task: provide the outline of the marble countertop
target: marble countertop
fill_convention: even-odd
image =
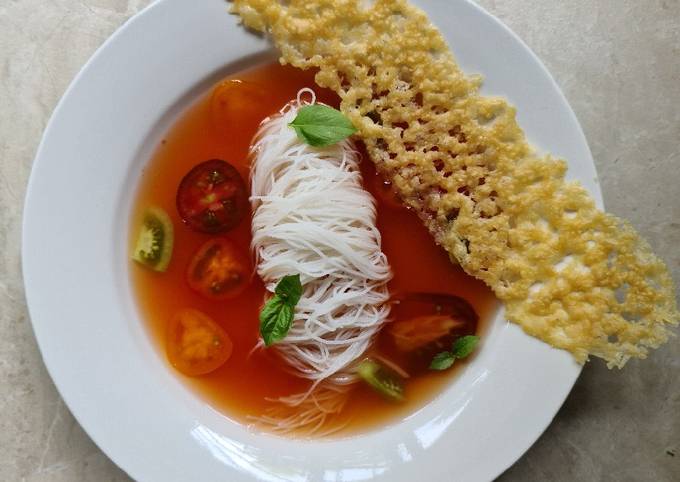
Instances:
[[[0,481],[125,481],[130,479],[99,450],[78,425],[56,391],[43,364],[28,319],[21,276],[20,243],[23,199],[35,150],[51,112],[70,81],[96,48],[125,20],[148,4],[148,0],[3,0],[0,5],[0,331]],[[508,24],[545,62],[568,98],[584,128],[595,158],[608,210],[630,220],[668,263],[676,281],[680,282],[680,82],[680,0],[483,0],[478,2]],[[499,479],[503,481],[579,481],[656,482],[680,480],[680,342],[677,338],[643,362],[633,361],[622,371],[609,371],[599,360],[588,365],[552,425],[529,452]]]

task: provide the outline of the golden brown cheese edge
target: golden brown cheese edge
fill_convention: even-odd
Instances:
[[[416,211],[436,239],[468,273],[486,282],[505,304],[508,319],[520,325],[527,333],[572,353],[580,363],[592,355],[605,359],[610,367],[622,367],[631,357],[645,358],[649,350],[666,342],[679,318],[673,283],[665,265],[628,223],[597,209],[591,197],[578,183],[565,181],[566,163],[534,152],[516,121],[514,108],[502,99],[479,96],[479,79],[462,73],[442,36],[423,12],[402,0],[289,0],[233,0],[233,10],[249,28],[269,33],[281,53],[281,61],[303,69],[317,68],[316,82],[339,93],[342,111],[355,123],[373,161],[405,203]]]

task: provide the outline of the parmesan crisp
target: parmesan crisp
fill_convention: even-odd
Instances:
[[[623,367],[631,357],[646,358],[649,348],[657,348],[671,336],[669,327],[679,322],[673,283],[665,265],[627,222],[598,210],[586,190],[578,183],[565,181],[566,162],[534,152],[516,121],[514,108],[501,98],[479,96],[480,79],[462,73],[442,36],[423,12],[402,0],[234,0],[232,8],[247,27],[270,34],[281,53],[281,61],[302,69],[317,68],[316,82],[339,93],[342,111],[358,129],[373,162],[408,206],[417,212],[434,237],[468,273],[484,281],[505,304],[507,318],[521,326],[527,333],[570,353],[582,364],[591,355],[605,359],[609,367]]]

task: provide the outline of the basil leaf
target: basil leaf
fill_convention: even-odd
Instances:
[[[294,316],[294,308],[286,304],[283,304],[278,312],[275,325],[269,336],[269,344],[266,339],[264,343],[268,346],[285,338],[291,328]]]
[[[352,124],[340,111],[324,105],[318,104],[304,106],[299,110],[297,116],[289,125],[294,128],[299,139],[308,144],[314,147],[323,147],[332,145],[354,134],[357,130]]]
[[[266,346],[269,346],[278,341],[282,340],[288,333],[294,320],[294,309],[302,295],[302,287],[299,274],[283,277],[276,286],[274,296],[266,302],[260,313],[260,333]]]
[[[299,274],[286,276],[280,280],[275,289],[275,294],[283,301],[290,306],[293,307],[299,302],[302,294],[302,287]]]
[[[465,336],[460,338],[453,344],[452,353],[453,356],[459,359],[467,358],[475,349],[479,341],[479,336]]]
[[[441,371],[446,370],[451,367],[455,363],[455,359],[454,355],[450,352],[442,352],[435,356],[431,363],[429,369]]]
[[[267,347],[275,341],[272,335],[275,329],[281,309],[284,304],[282,300],[278,296],[274,296],[267,301],[260,313],[259,320],[260,318],[260,333]]]
[[[267,347],[282,339],[286,336],[292,324],[293,318],[293,308],[286,304],[277,294],[267,301],[260,314],[260,333]]]

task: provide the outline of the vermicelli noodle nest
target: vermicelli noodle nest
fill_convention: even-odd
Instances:
[[[300,274],[304,293],[296,307],[293,325],[286,337],[269,348],[275,351],[292,373],[311,382],[306,392],[272,401],[271,410],[255,421],[279,432],[314,433],[333,429],[332,424],[326,425],[329,417],[340,412],[357,377],[352,368],[368,350],[389,315],[387,283],[391,277],[390,266],[381,249],[381,237],[376,225],[375,200],[362,186],[358,155],[349,140],[324,148],[312,147],[299,140],[295,132],[289,125],[303,104],[301,96],[314,93],[306,89],[279,114],[263,121],[252,149],[251,189],[253,210],[252,227],[252,245],[257,261],[257,272],[271,294],[283,276]]]

